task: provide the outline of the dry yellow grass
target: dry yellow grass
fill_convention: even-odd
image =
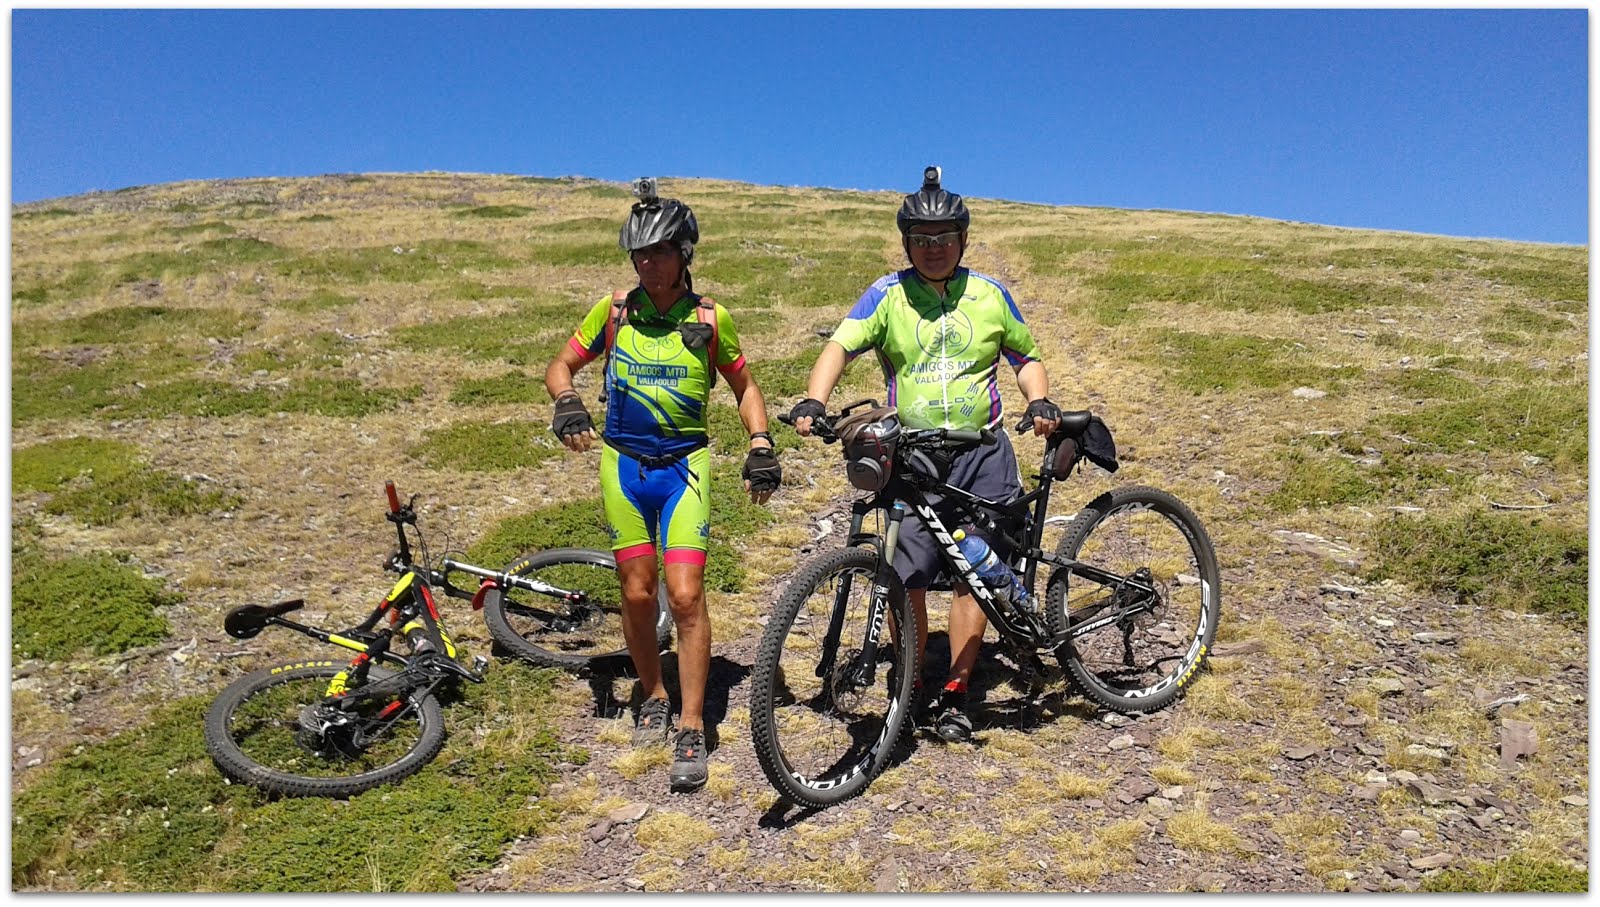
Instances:
[[[1231,826],[1210,817],[1205,796],[1197,796],[1193,806],[1175,814],[1166,821],[1166,834],[1179,849],[1204,853],[1242,852],[1244,841]]]
[[[717,833],[707,822],[675,811],[655,810],[641,820],[635,830],[635,840],[648,852],[678,858],[686,858],[717,838]]]

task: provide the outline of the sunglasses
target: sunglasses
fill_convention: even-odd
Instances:
[[[930,248],[954,245],[959,242],[961,235],[960,231],[953,231],[935,235],[915,234],[909,234],[908,238],[911,245],[918,248]]]

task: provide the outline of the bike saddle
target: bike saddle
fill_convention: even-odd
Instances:
[[[245,605],[234,609],[227,614],[224,623],[225,630],[229,635],[239,639],[249,639],[258,634],[270,623],[272,619],[299,609],[303,606],[303,600],[296,599],[266,606],[256,605]]]

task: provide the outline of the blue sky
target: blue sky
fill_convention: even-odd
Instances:
[[[638,175],[701,176],[774,184],[913,191],[927,162],[944,166],[947,187],[964,195],[1061,204],[1224,212],[1345,226],[1581,244],[1589,237],[1587,10],[1068,10],[284,11],[14,11],[12,15],[12,201],[18,202],[181,179],[433,170],[630,179]]]

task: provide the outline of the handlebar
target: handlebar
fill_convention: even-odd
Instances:
[[[910,430],[902,431],[901,442],[910,445],[945,443],[992,445],[997,442],[997,437],[990,429],[968,430],[938,428],[934,429]],[[845,415],[846,411],[835,414],[827,414],[814,418],[812,424],[813,433],[827,443],[833,443],[840,440],[833,427],[834,423]],[[776,417],[785,424],[794,426],[794,420],[784,413]]]

